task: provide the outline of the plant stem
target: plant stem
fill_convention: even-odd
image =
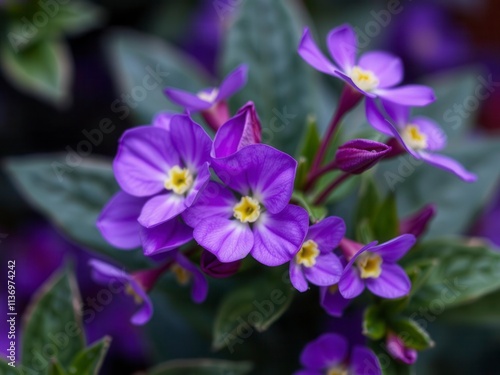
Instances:
[[[315,205],[319,205],[323,203],[336,188],[349,177],[352,175],[348,173],[343,173],[333,181],[332,182],[315,200],[314,203]]]

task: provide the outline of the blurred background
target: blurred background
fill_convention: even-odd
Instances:
[[[69,1],[65,7],[56,1],[5,0],[0,2],[0,158],[50,152],[74,153],[91,132],[107,119],[114,125],[113,131],[95,140],[91,150],[92,156],[114,157],[117,141],[125,129],[149,122],[154,111],[171,106],[161,92],[165,86],[182,86],[183,73],[157,63],[164,55],[171,61],[189,61],[206,81],[216,83],[222,77],[220,52],[225,41],[226,32],[244,0],[205,0],[163,1],[137,0]],[[314,25],[316,38],[322,42],[327,32],[340,23],[349,22],[366,37],[366,49],[385,49],[404,58],[406,82],[425,82],[430,77],[442,77],[443,82],[453,82],[458,85],[443,97],[461,89],[462,99],[474,94],[475,87],[489,81],[486,98],[465,104],[465,113],[459,117],[459,126],[465,120],[472,128],[471,134],[500,137],[500,2],[493,0],[401,0],[398,13],[386,12],[394,1],[303,0],[299,6],[306,25]],[[18,312],[22,311],[38,286],[69,257],[76,265],[83,299],[94,296],[100,288],[89,279],[88,252],[71,243],[53,226],[24,201],[4,173],[0,171],[0,265],[11,259],[18,259],[17,276]],[[109,305],[85,328],[90,342],[108,334],[114,338],[102,374],[133,374],[163,360],[186,356],[188,352],[176,346],[172,331],[160,330],[163,339],[152,337],[154,328],[144,329],[129,325],[130,314],[122,313],[129,300],[123,296],[123,300]],[[450,330],[431,324],[429,328],[438,344],[435,349],[422,354],[418,374],[497,374],[500,363],[500,326],[494,321],[489,327],[461,326]],[[500,247],[500,189],[497,181],[492,181],[486,193],[488,198],[462,233],[485,237]],[[138,89],[134,92],[129,76],[143,76],[149,72],[158,83],[153,90]],[[285,349],[276,350],[276,362],[293,358],[293,367],[305,339]],[[212,356],[209,345],[199,341],[189,349],[199,356]],[[437,119],[445,127],[454,125],[453,118],[442,115]],[[259,340],[272,347],[273,336],[266,332]],[[285,317],[282,332],[294,323]],[[134,56],[141,56],[147,63],[138,64]],[[0,347],[4,347],[5,334],[0,333]],[[335,89],[333,80],[322,78]],[[456,346],[457,336],[461,338],[461,347]],[[21,49],[13,53],[9,45]],[[190,339],[189,332],[183,335],[185,341]],[[155,314],[163,314],[160,305]],[[259,353],[245,353],[258,358]],[[156,344],[163,341],[163,348]]]

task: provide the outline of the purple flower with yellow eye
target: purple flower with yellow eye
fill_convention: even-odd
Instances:
[[[384,134],[395,137],[404,148],[414,157],[437,167],[453,173],[466,182],[473,182],[477,179],[476,175],[468,171],[460,164],[456,161],[448,157],[435,153],[443,149],[446,145],[446,135],[439,126],[435,122],[428,118],[422,116],[410,118],[410,108],[385,101],[381,101],[388,115],[390,120],[385,119],[376,104],[373,100],[367,100],[366,113],[368,121],[376,130]]]
[[[346,230],[344,221],[340,218],[336,217],[328,217],[310,227],[302,245],[290,264],[289,270],[290,280],[293,286],[298,290],[302,292],[306,291],[308,287],[308,282],[318,286],[327,286],[337,283],[342,273],[343,267],[338,257],[332,252],[339,244],[344,235]]]
[[[343,336],[332,333],[325,333],[305,346],[301,354],[300,361],[304,369],[295,372],[294,375],[381,375],[381,371],[380,364],[376,356],[371,350],[364,346],[360,345],[356,345],[350,348],[348,342]]]
[[[194,229],[194,238],[200,245],[213,254],[222,262],[232,262],[245,258],[249,253],[260,263],[270,266],[278,266],[291,260],[302,244],[308,228],[308,214],[303,208],[289,204],[292,194],[297,162],[290,156],[267,145],[257,144],[244,147],[233,155],[220,159],[213,159],[213,166],[217,175],[225,185],[211,181],[196,203],[183,214],[184,221]]]
[[[203,302],[206,299],[208,291],[208,283],[204,275],[199,268],[195,265],[185,256],[178,250],[175,254],[175,260],[170,269],[179,284],[183,286],[191,285],[191,297],[194,302],[199,303]]]
[[[148,198],[141,210],[138,220],[140,224],[147,228],[151,228],[174,218],[191,206],[210,179],[209,165],[212,142],[202,127],[194,122],[187,115],[177,115],[170,118],[169,131],[161,126],[147,126],[135,128],[125,132],[120,141],[118,152],[113,164],[115,176],[121,188],[129,195],[140,198]]]
[[[339,290],[342,296],[347,299],[351,299],[360,295],[366,287],[374,294],[383,298],[393,299],[402,297],[408,294],[411,288],[411,283],[406,273],[396,262],[403,257],[416,242],[415,236],[408,234],[404,234],[378,246],[376,242],[368,244],[351,256],[343,272],[338,284]]]
[[[324,73],[340,78],[360,93],[371,98],[379,97],[396,103],[413,106],[424,106],[434,101],[435,96],[431,88],[419,85],[411,85],[395,87],[403,81],[403,68],[401,59],[388,53],[376,51],[364,53],[356,62],[356,55],[358,47],[355,31],[351,26],[346,24],[331,30],[327,37],[327,44],[329,52],[335,63],[331,62],[320,50],[312,38],[309,29],[305,29],[297,51],[303,59],[314,68]]]

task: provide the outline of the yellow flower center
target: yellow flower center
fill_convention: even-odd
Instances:
[[[316,259],[320,253],[319,248],[318,250],[318,245],[315,241],[311,240],[307,240],[302,246],[296,256],[296,264],[303,265],[308,268],[313,267],[316,263]]]
[[[341,365],[328,369],[327,375],[348,375],[348,369]]]
[[[364,70],[357,66],[355,66],[351,69],[350,77],[357,86],[364,91],[370,91],[377,88],[379,84],[379,80],[373,72],[368,70]]]
[[[175,264],[170,268],[173,273],[177,281],[180,285],[187,285],[189,282],[191,278],[191,274],[189,271],[177,264]]]
[[[129,283],[125,289],[125,293],[133,297],[135,303],[139,305],[142,304],[143,300],[141,296],[138,294],[136,292]]]
[[[168,173],[167,178],[164,183],[164,187],[168,190],[172,190],[175,194],[183,194],[190,189],[193,183],[193,177],[189,170],[185,168],[180,168],[179,166],[175,166],[170,169]]]
[[[427,135],[421,132],[418,125],[410,124],[403,129],[402,133],[402,137],[405,143],[410,147],[415,150],[419,150],[426,149],[428,145],[427,140]]]
[[[259,218],[260,214],[260,205],[258,201],[251,197],[245,196],[241,198],[239,203],[234,206],[233,210],[233,214],[235,218],[239,220],[243,223],[248,222],[253,223]]]
[[[198,98],[200,98],[200,99],[211,103],[211,102],[215,101],[216,98],[219,92],[220,91],[216,88],[213,88],[212,90],[208,92],[204,91],[201,91],[197,93]]]
[[[359,256],[356,262],[361,274],[360,276],[364,279],[369,278],[378,278],[382,272],[381,267],[383,261],[380,255],[368,252],[365,252]]]

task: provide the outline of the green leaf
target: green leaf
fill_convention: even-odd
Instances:
[[[424,350],[434,346],[434,343],[426,331],[420,327],[417,323],[410,319],[400,319],[390,323],[391,328],[398,336],[402,340],[406,347],[412,348],[418,350]]]
[[[295,185],[296,188],[301,188],[306,182],[308,174],[315,156],[320,146],[321,141],[319,132],[317,128],[317,122],[315,117],[309,116],[307,119],[307,127],[304,139],[301,145],[298,159],[299,163],[296,176]]]
[[[226,34],[223,59],[223,69],[226,74],[240,64],[245,63],[249,65],[249,77],[247,85],[233,97],[230,103],[233,109],[239,108],[249,100],[254,101],[263,126],[263,142],[276,146],[289,153],[295,153],[309,113],[322,117],[321,98],[316,80],[317,74],[298,56],[297,49],[302,33],[302,23],[301,18],[303,11],[295,1],[285,0],[254,0],[244,2],[236,19]]]
[[[132,113],[138,122],[144,124],[149,124],[156,113],[167,110],[179,111],[183,110],[168,100],[163,92],[166,87],[172,87],[194,92],[198,91],[208,86],[208,79],[202,68],[195,62],[176,48],[157,38],[127,30],[118,30],[107,35],[105,47],[109,54],[110,70],[116,83],[117,91],[121,95],[112,104],[112,111],[122,119],[126,118]],[[130,95],[129,104],[124,100],[122,95]]]
[[[380,309],[376,306],[372,305],[367,308],[364,313],[363,324],[363,334],[373,340],[379,340],[386,336],[386,324],[384,319],[380,313]]]
[[[118,189],[115,181],[110,163],[95,159],[88,158],[83,160],[75,153],[65,155],[51,154],[8,159],[5,163],[7,173],[25,199],[50,220],[74,241],[92,250],[96,251],[120,262],[129,268],[135,269],[147,266],[148,262],[140,251],[118,251],[107,243],[102,237],[96,226],[96,220],[104,206]]]
[[[57,106],[63,106],[67,104],[71,96],[70,88],[72,77],[72,61],[67,46],[63,42],[56,40],[40,40],[35,43],[29,44],[21,48],[14,47],[15,43],[5,43],[0,50],[0,62],[6,78],[17,88],[22,91],[36,96],[41,99],[46,100]]]
[[[496,291],[470,303],[458,306],[458,307],[447,310],[438,317],[438,321],[458,323],[459,324],[481,325],[492,326],[500,326],[500,291]]]
[[[327,214],[326,208],[321,206],[313,206],[304,195],[300,192],[294,191],[292,195],[292,200],[297,201],[300,206],[304,208],[308,212],[311,222],[315,223],[325,218]]]
[[[398,236],[399,232],[399,222],[395,195],[391,192],[384,201],[380,205],[377,213],[371,220],[375,237],[380,243],[388,241]]]
[[[289,283],[285,283],[288,273],[281,268],[276,270],[266,271],[263,275],[256,277],[242,286],[225,296],[217,313],[214,325],[213,347],[217,350],[227,346],[232,352],[233,345],[242,344],[246,338],[255,333],[254,331],[262,332],[266,330],[288,309],[293,297],[293,288]]]
[[[500,253],[491,250],[484,246],[469,246],[462,243],[458,240],[435,240],[424,243],[410,252],[406,261],[409,265],[434,258],[437,262],[432,272],[424,283],[411,299],[408,311],[414,312],[423,307],[434,315],[440,315],[445,309],[472,301],[500,289]]]
[[[148,375],[222,375],[244,375],[249,373],[252,369],[252,364],[248,362],[234,362],[222,360],[202,359],[189,359],[187,360],[177,360],[166,362],[155,367],[147,372]]]
[[[55,273],[37,292],[31,302],[23,319],[24,326],[22,339],[23,345],[21,358],[25,367],[36,369],[49,366],[51,358],[46,356],[51,352],[48,347],[52,348],[53,355],[64,368],[69,365],[75,355],[85,348],[85,341],[80,310],[82,304],[73,273],[66,268]]]
[[[64,369],[61,366],[57,359],[53,358],[49,367],[48,374],[49,375],[66,375],[66,373]]]
[[[105,337],[93,345],[77,354],[73,360],[70,366],[68,371],[70,374],[87,375],[98,375],[105,356],[108,350],[111,340],[109,337]]]
[[[4,362],[6,361],[4,359],[0,359],[0,373],[4,375],[20,375],[20,373],[18,370],[18,366],[16,362],[15,364],[16,367],[15,367],[8,365],[8,362]]]
[[[95,4],[85,1],[72,1],[66,4],[57,4],[58,9],[53,11],[54,15],[51,19],[48,26],[56,32],[61,31],[66,34],[75,35],[79,34],[99,26],[104,22],[105,16],[103,9]]]

